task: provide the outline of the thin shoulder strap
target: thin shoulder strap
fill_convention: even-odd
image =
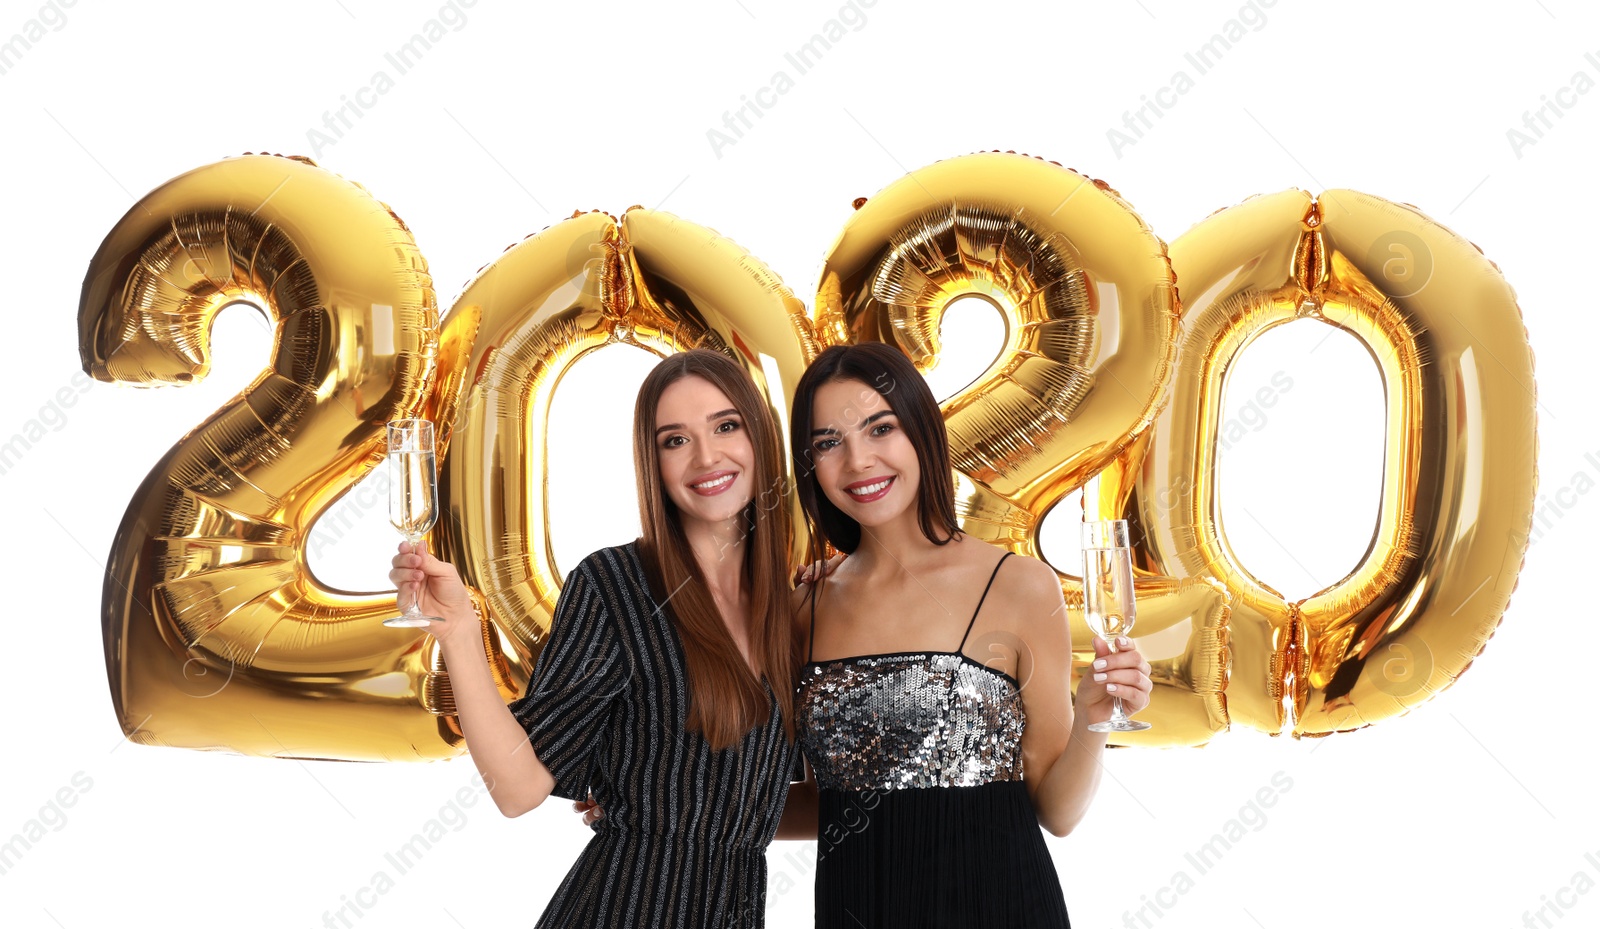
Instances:
[[[1000,567],[1006,558],[1014,553],[1007,550],[997,562],[978,604],[961,642],[956,651],[957,653],[961,652],[975,622],[982,605],[992,585]]]

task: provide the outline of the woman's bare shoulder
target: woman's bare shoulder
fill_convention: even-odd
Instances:
[[[1065,621],[1064,601],[1061,578],[1053,566],[1042,560],[1022,553],[1015,553],[997,565],[991,596],[999,595],[1005,615],[1012,617],[1014,625],[1020,629],[1042,622],[1057,624]]]
[[[1047,574],[1051,578],[1056,577],[1054,569],[1041,560],[1024,554],[1013,552],[1010,558],[1005,557],[1009,549],[999,544],[964,534],[956,553],[956,564],[980,571],[986,578],[993,570],[998,586],[1002,581],[1013,582],[1020,576],[1031,578],[1036,584]]]

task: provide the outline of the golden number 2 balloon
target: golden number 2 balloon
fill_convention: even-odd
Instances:
[[[1217,577],[1235,598],[1230,624],[1235,663],[1226,692],[1232,720],[1276,734],[1292,723],[1293,735],[1322,735],[1368,725],[1405,712],[1452,683],[1481,651],[1506,609],[1528,541],[1537,479],[1533,358],[1512,290],[1477,248],[1410,207],[1352,191],[1328,191],[1317,197],[1293,190],[1255,198],[1212,215],[1173,243],[1172,260],[1188,300],[1173,392],[1145,446],[1132,450],[1101,482],[1090,512],[1132,520],[1143,566],[1168,575]],[[1365,344],[1383,375],[1387,421],[1383,485],[1373,539],[1359,564],[1337,584],[1291,603],[1237,561],[1228,545],[1214,479],[1224,385],[1238,355],[1264,331],[1296,319],[1315,319],[1343,329]],[[1336,446],[1290,450],[1282,464],[1304,474],[1307,493],[1338,493],[1342,463]]]
[[[835,345],[873,339],[897,344],[922,371],[937,365],[941,315],[956,297],[979,296],[997,309],[1007,325],[1005,344],[997,358],[971,385],[942,404],[949,430],[963,529],[975,536],[1036,557],[1038,525],[1059,499],[1111,464],[1146,432],[1165,393],[1177,344],[1180,309],[1165,245],[1113,190],[1060,165],[1016,153],[987,152],[958,157],[912,172],[863,202],[826,256],[816,298],[819,337]],[[1228,665],[1227,598],[1221,584],[1209,579],[1145,578],[1138,582],[1140,648],[1151,661],[1155,691],[1143,716],[1156,724],[1148,732],[1113,736],[1125,744],[1200,744],[1228,725],[1223,693]],[[1081,582],[1070,576],[1063,580],[1078,649],[1073,663],[1080,670],[1093,660],[1092,639],[1082,616]]]
[[[86,369],[97,379],[144,386],[196,382],[209,372],[208,338],[217,310],[243,300],[259,306],[275,326],[272,361],[244,391],[177,442],[140,485],[117,532],[106,574],[102,624],[113,700],[124,733],[141,743],[279,756],[387,760],[446,757],[457,751],[440,737],[444,724],[421,705],[436,661],[414,635],[379,623],[393,608],[393,595],[356,595],[326,588],[307,570],[303,548],[313,520],[384,455],[385,421],[415,414],[431,387],[438,313],[426,265],[403,222],[358,186],[302,160],[261,155],[230,159],[183,174],[144,197],[109,233],[87,271],[80,310],[80,351]]]

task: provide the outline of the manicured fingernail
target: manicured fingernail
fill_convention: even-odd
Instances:
[[[1105,680],[1107,677],[1107,673],[1095,673],[1092,678],[1097,682]]]
[[[1131,645],[1130,640],[1126,636],[1120,637],[1118,641],[1120,646],[1127,647]]]
[[[1101,658],[1094,661],[1093,666],[1096,670],[1102,670],[1106,668],[1107,664],[1106,659]]]
[[[1118,689],[1116,684],[1110,684],[1109,682],[1106,686],[1106,690],[1109,692],[1114,692]]]

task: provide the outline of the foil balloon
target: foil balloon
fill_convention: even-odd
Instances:
[[[965,532],[1038,558],[1038,525],[1053,506],[1137,442],[1153,422],[1171,376],[1181,311],[1165,245],[1113,189],[1057,164],[1017,153],[984,152],[942,161],[912,172],[859,204],[824,259],[815,314],[819,337],[826,345],[876,340],[898,345],[923,372],[939,363],[941,316],[955,299],[974,295],[988,302],[1006,322],[1005,343],[997,358],[968,387],[942,403],[957,477],[958,510]],[[1115,744],[1198,745],[1228,725],[1223,693],[1228,669],[1227,598],[1221,585],[1204,579],[1149,578],[1139,584],[1138,644],[1151,662],[1155,691],[1142,717],[1156,724],[1150,731],[1112,734]],[[1063,579],[1075,639],[1074,674],[1081,674],[1093,658],[1091,635],[1081,613],[1081,582],[1069,575]]]
[[[1215,577],[1235,600],[1230,624],[1234,664],[1226,695],[1231,720],[1269,733],[1317,736],[1359,728],[1405,713],[1455,681],[1490,639],[1509,601],[1529,538],[1537,476],[1533,358],[1513,291],[1477,248],[1409,206],[1342,189],[1313,196],[1292,190],[1258,197],[1214,214],[1172,243],[1172,259],[1187,301],[1172,397],[1147,439],[1106,472],[1086,510],[1097,516],[1122,516],[1136,524],[1136,555],[1143,569],[1179,577]],[[1383,481],[1375,531],[1361,562],[1339,583],[1291,603],[1235,558],[1221,522],[1215,468],[1224,391],[1230,368],[1252,341],[1274,327],[1302,318],[1329,324],[1355,336],[1374,357],[1384,384],[1387,421]],[[1304,471],[1308,480],[1337,479],[1340,455],[1332,448],[1290,449],[1282,464]]]
[[[1409,207],[1348,191],[1261,196],[1211,216],[1168,249],[1110,187],[1048,161],[993,151],[949,159],[912,173],[859,204],[825,258],[814,318],[766,266],[717,232],[653,210],[578,213],[510,248],[471,281],[440,327],[428,269],[403,222],[359,187],[300,159],[250,155],[200,167],[152,191],[110,231],[87,272],[79,314],[82,364],[95,378],[140,386],[193,383],[207,375],[211,320],[230,303],[251,302],[275,325],[272,361],[246,390],[189,433],[155,465],[128,509],[113,545],[102,604],[107,668],[119,724],[134,742],[275,756],[356,760],[433,760],[464,750],[447,675],[427,630],[388,629],[394,596],[328,590],[306,568],[305,543],[314,520],[382,459],[385,421],[423,415],[439,426],[441,511],[433,549],[459,567],[485,613],[484,647],[506,699],[520,694],[548,630],[561,579],[548,522],[549,409],[563,374],[593,350],[625,343],[661,356],[699,346],[721,350],[745,367],[784,428],[795,383],[820,346],[878,339],[898,345],[923,372],[939,363],[941,314],[959,296],[984,298],[1007,323],[1004,349],[975,381],[945,402],[964,530],[1037,558],[1039,524],[1066,494],[1082,487],[1084,517],[1130,519],[1138,563],[1138,645],[1152,665],[1151,731],[1112,735],[1114,745],[1201,745],[1234,722],[1277,734],[1324,735],[1399,715],[1456,679],[1481,649],[1502,615],[1529,538],[1535,477],[1532,356],[1511,289],[1477,249]],[[1224,389],[1232,362],[1264,330],[1303,317],[1341,327],[1367,345],[1385,378],[1388,438],[1378,524],[1364,561],[1335,586],[1292,604],[1236,562],[1221,525],[1213,476]],[[1093,657],[1077,577],[1063,577],[1079,676]],[[788,483],[763,493],[803,523]],[[1173,270],[1191,301],[1180,307]]]
[[[356,595],[326,588],[309,572],[303,552],[314,519],[384,457],[385,421],[417,414],[430,389],[435,367],[437,312],[428,269],[404,223],[363,189],[302,159],[250,154],[197,168],[164,184],[140,200],[108,234],[86,272],[79,311],[80,353],[85,370],[98,380],[142,386],[194,383],[210,371],[208,336],[217,311],[238,301],[254,304],[274,326],[271,361],[245,390],[188,433],[157,462],[132,499],[112,544],[103,597],[105,656],[115,712],[125,735],[134,742],[269,756],[381,761],[441,758],[459,753],[458,741],[425,702],[437,660],[420,630],[387,628],[379,621],[394,611],[394,594]]]
[[[718,349],[743,365],[781,423],[785,422],[793,388],[815,348],[803,305],[765,265],[717,232],[667,214],[633,207],[618,220],[602,212],[578,213],[509,249],[471,282],[448,314],[444,326],[441,369],[449,369],[430,407],[439,421],[453,424],[449,451],[441,465],[441,522],[436,532],[439,555],[459,567],[467,583],[483,593],[493,634],[486,643],[498,684],[508,699],[520,694],[547,633],[564,574],[556,562],[548,519],[549,411],[563,375],[588,354],[608,346],[631,345],[661,356],[698,347]],[[786,486],[763,491],[771,506],[799,507],[791,489]],[[803,539],[792,541],[795,561],[803,557]]]

